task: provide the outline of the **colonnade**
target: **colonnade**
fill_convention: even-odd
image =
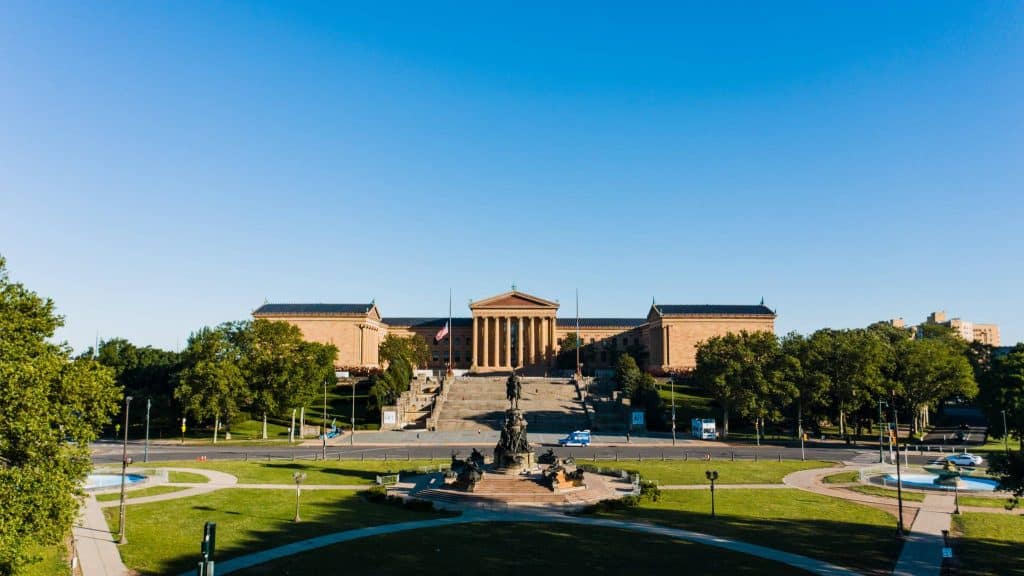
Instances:
[[[555,344],[555,316],[550,316],[498,315],[473,315],[473,369],[490,369],[509,370],[531,365],[550,365],[554,358]]]

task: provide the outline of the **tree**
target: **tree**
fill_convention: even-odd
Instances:
[[[121,337],[100,342],[95,359],[100,363],[113,369],[118,383],[128,394],[151,396],[172,396],[174,387],[174,375],[179,368],[179,354],[149,346],[138,347]],[[83,356],[91,355],[91,347]]]
[[[934,338],[918,340],[906,340],[897,344],[895,350],[896,363],[895,372],[899,389],[906,401],[911,412],[913,432],[918,433],[921,427],[921,412],[925,407],[955,395],[973,399],[978,390],[971,366],[963,352],[964,347],[954,345],[944,339]]]
[[[576,353],[577,348],[581,348],[580,352],[581,360],[585,356],[583,348],[585,346],[581,340],[578,340],[575,332],[570,332],[563,338],[556,356],[556,365],[561,369],[576,369]]]
[[[814,363],[810,356],[811,350],[808,339],[797,333],[791,333],[782,338],[780,345],[780,351],[775,368],[775,378],[784,383],[783,386],[791,386],[795,397],[797,412],[794,433],[798,435],[803,433],[803,423],[806,414],[814,414],[823,405],[828,383],[824,375],[809,368]]]
[[[229,325],[228,336],[239,351],[240,370],[249,390],[249,408],[256,414],[262,415],[262,438],[267,439],[267,414],[279,414],[286,407],[304,405],[319,395],[320,386],[325,382],[334,380],[334,365],[337,355],[335,346],[305,341],[299,328],[287,322],[258,319],[251,322],[241,322]]]
[[[412,367],[403,356],[397,356],[384,372],[371,376],[371,385],[369,390],[371,405],[380,409],[387,405],[394,403],[402,393],[408,390],[412,375]]]
[[[411,367],[424,366],[430,358],[430,347],[424,338],[418,334],[410,337],[404,337],[388,334],[379,346],[379,356],[382,363],[392,363],[399,357],[403,358]]]
[[[115,383],[113,371],[88,358],[73,359],[68,345],[48,342],[64,320],[54,312],[54,303],[9,280],[5,260],[0,256],[0,407],[0,537],[0,574],[18,574],[32,559],[29,550],[30,544],[54,544],[67,534],[78,511],[82,494],[82,482],[91,468],[88,443],[95,439],[101,426],[118,410],[121,394]]]
[[[852,330],[841,330],[823,329],[815,332],[808,340],[807,362],[803,369],[813,371],[827,382],[828,403],[837,414],[841,435],[847,436],[847,415],[857,411],[885,392],[883,370],[887,357],[887,349],[882,338],[872,331],[860,329]]]
[[[249,400],[250,394],[240,367],[240,349],[231,341],[229,324],[215,328],[205,327],[190,336],[187,348],[183,354],[183,368],[179,376],[179,382],[174,393],[175,398],[182,403],[186,411],[199,420],[214,419],[214,442],[220,426],[221,418],[230,423]]]
[[[730,412],[737,411],[743,415],[756,419],[759,433],[764,419],[771,413],[772,403],[779,398],[774,389],[775,382],[769,377],[768,371],[773,363],[777,342],[773,334],[764,332],[749,333],[743,331],[714,337],[697,345],[695,377],[697,383],[715,399],[723,409],[723,437],[728,437]]]
[[[619,357],[615,367],[616,381],[620,390],[622,390],[624,395],[631,398],[641,375],[641,372],[635,360],[629,354],[624,354]]]
[[[1004,410],[1008,431],[1016,436],[1019,442],[1019,450],[1024,455],[1024,342],[1012,348],[1007,354],[993,357],[990,370],[981,383],[981,397],[992,422],[1001,422]],[[999,434],[1003,433],[1000,428]]]

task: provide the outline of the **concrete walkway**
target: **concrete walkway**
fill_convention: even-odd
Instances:
[[[72,532],[83,576],[123,576],[129,573],[127,568],[123,563],[116,543],[113,538],[99,504],[92,495],[88,495]]]
[[[574,517],[542,512],[510,512],[472,511],[456,517],[384,525],[339,532],[302,541],[216,563],[217,574],[227,574],[263,564],[273,560],[351,540],[412,530],[479,522],[533,522],[560,523],[614,528],[665,536],[741,553],[789,565],[814,574],[829,576],[856,576],[857,572],[822,561],[787,552],[701,533],[637,522],[630,522],[607,519]],[[191,576],[192,572],[187,572],[181,576]]]
[[[952,512],[954,508],[954,499],[952,495],[940,494],[934,495],[930,494],[925,497],[911,528],[892,576],[937,576],[941,574],[942,564],[943,530],[950,530]]]

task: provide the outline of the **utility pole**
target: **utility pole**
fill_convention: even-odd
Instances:
[[[326,429],[327,407],[327,386],[328,380],[325,378],[324,385],[324,400],[322,418],[322,460],[326,460],[326,446],[327,434]]]
[[[883,440],[883,419],[882,406],[886,403],[879,398],[878,401],[878,412],[879,416],[878,420],[879,432],[879,464],[884,463]]]
[[[352,389],[351,396],[351,419],[350,442],[350,446],[354,446],[354,435],[356,427],[355,416],[355,399],[356,383],[354,378],[351,385]]]
[[[144,462],[148,463],[149,432],[150,424],[150,419],[151,399],[147,397],[146,414],[146,430],[145,434],[144,457]]]
[[[672,428],[672,445],[675,446],[676,444],[676,409],[675,405],[674,384],[674,377],[670,377],[671,400]]]
[[[581,345],[580,338],[579,303],[579,293],[577,287],[576,292],[576,375],[578,380],[582,378],[580,363],[580,349]]]
[[[123,443],[122,466],[120,500],[119,523],[120,536],[118,544],[127,544],[125,520],[126,522],[126,501],[125,494],[127,467],[129,461],[127,455],[128,428],[130,404],[132,400],[132,396],[125,396],[125,403],[124,432]]]
[[[894,423],[896,457],[897,479],[898,507],[898,521],[897,536],[902,538],[905,534],[903,519],[902,481],[901,476],[901,471],[899,457],[899,442],[898,415],[897,411],[895,389],[892,394],[892,407]]]

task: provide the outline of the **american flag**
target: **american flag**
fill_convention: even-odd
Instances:
[[[449,325],[447,321],[444,326],[435,336],[435,344],[440,342],[448,335],[449,329]]]

